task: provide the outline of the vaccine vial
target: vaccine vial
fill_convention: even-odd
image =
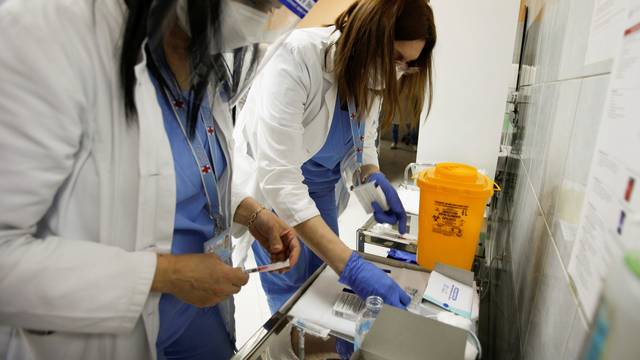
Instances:
[[[357,351],[361,346],[367,333],[368,333],[375,320],[379,314],[382,308],[384,302],[382,298],[377,296],[368,296],[365,303],[366,305],[364,312],[358,317],[356,324],[356,332],[354,344],[354,350]]]

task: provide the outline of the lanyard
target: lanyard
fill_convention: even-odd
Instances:
[[[219,195],[217,179],[221,176],[221,170],[209,161],[209,156],[206,152],[203,140],[198,136],[197,131],[193,139],[186,132],[187,127],[185,102],[181,100],[172,101],[167,90],[165,92],[170,103],[176,119],[179,123],[182,134],[186,139],[198,168],[208,204],[209,216],[215,223],[216,233],[221,232],[225,227],[224,218],[220,211],[221,207],[221,203]],[[200,116],[206,128],[206,135],[208,138],[208,149],[212,159],[216,159],[224,156],[224,154],[220,154],[219,148],[215,144],[216,140],[215,135],[216,130],[212,115],[209,111],[208,113]],[[194,147],[193,140],[198,141]]]
[[[354,99],[351,97],[348,102],[348,106],[350,122],[354,148],[356,155],[356,163],[357,170],[358,174],[363,164],[363,156],[364,140],[365,122],[357,118],[357,111]],[[361,176],[357,175],[358,183]]]

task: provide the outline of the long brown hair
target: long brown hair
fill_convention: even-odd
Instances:
[[[355,2],[341,14],[337,18],[334,25],[341,34],[335,45],[334,75],[338,84],[338,92],[344,104],[352,96],[358,106],[358,113],[365,113],[371,110],[373,95],[377,94],[382,97],[381,123],[383,127],[391,123],[394,117],[399,115],[401,96],[406,111],[405,115],[418,119],[422,111],[427,90],[429,110],[432,102],[432,52],[436,42],[436,34],[433,13],[426,0],[360,0]],[[399,83],[396,78],[394,55],[397,26],[396,22],[402,14],[402,31],[417,29],[419,36],[411,39],[425,39],[425,45],[420,55],[410,66],[421,68],[418,72],[404,75]],[[415,9],[417,5],[419,10],[416,15],[403,10],[408,6]]]

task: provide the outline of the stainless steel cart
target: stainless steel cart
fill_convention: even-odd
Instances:
[[[323,272],[327,265],[323,264],[282,307],[279,311],[272,316],[239,350],[233,359],[257,359],[264,360],[269,358],[267,354],[269,347],[281,333],[285,329],[289,329],[288,325],[292,322],[293,318],[289,313],[294,306],[312,285],[319,275]],[[416,271],[428,273],[426,270],[416,265],[401,262],[369,254],[359,253],[366,259],[376,263],[383,264],[403,269],[408,269]],[[350,341],[354,340],[349,335],[338,333],[331,330],[329,342],[339,339]]]

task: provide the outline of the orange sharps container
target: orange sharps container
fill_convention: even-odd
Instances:
[[[440,163],[433,167],[428,169],[419,174],[417,182],[420,189],[420,212],[419,217],[417,263],[429,270],[433,270],[437,262],[468,270],[471,269],[479,240],[479,235],[487,202],[493,194],[493,181],[483,174],[478,173],[477,169],[468,165],[453,163]]]

